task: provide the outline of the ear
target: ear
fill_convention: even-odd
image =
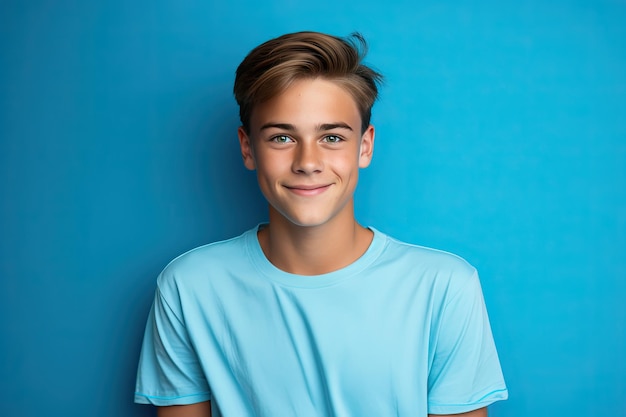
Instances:
[[[375,130],[373,125],[369,125],[365,132],[363,134],[361,140],[359,154],[359,168],[366,168],[370,163],[372,159],[373,155],[375,134]]]
[[[256,170],[256,165],[254,157],[251,139],[242,126],[238,127],[238,135],[240,146],[242,156],[245,167],[250,170]]]

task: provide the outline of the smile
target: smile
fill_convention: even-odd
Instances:
[[[327,190],[332,184],[328,184],[326,185],[301,185],[285,186],[289,191],[297,195],[302,196],[315,196],[321,194]]]

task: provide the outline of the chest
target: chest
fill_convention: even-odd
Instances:
[[[432,329],[432,304],[428,297],[422,297],[415,287],[408,288],[389,284],[374,287],[346,285],[314,290],[293,289],[274,286],[262,286],[233,294],[222,294],[220,301],[209,296],[203,309],[204,320],[189,330],[198,342],[200,357],[206,349],[220,354],[210,356],[223,358],[223,367],[229,369],[234,383],[254,402],[254,398],[286,397],[303,408],[307,403],[314,409],[319,409],[320,404],[332,404],[333,409],[342,406],[336,402],[348,404],[351,410],[362,407],[388,407],[395,401],[397,407],[410,406],[420,394],[425,396],[430,358],[429,340]],[[210,374],[212,366],[206,363],[206,372]]]

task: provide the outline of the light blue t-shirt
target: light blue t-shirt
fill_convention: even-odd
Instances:
[[[493,340],[476,270],[462,259],[448,253],[399,242],[374,229],[374,238],[368,250],[354,263],[340,270],[319,276],[299,276],[282,271],[271,264],[263,254],[255,228],[238,237],[194,249],[171,262],[159,276],[155,300],[148,321],[139,364],[135,402],[159,405],[188,404],[210,400],[214,416],[243,417],[324,416],[393,416],[422,417],[428,414],[456,414],[483,407],[508,397]]]

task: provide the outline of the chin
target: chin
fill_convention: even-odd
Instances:
[[[291,216],[283,214],[284,219],[288,222],[296,226],[303,227],[314,227],[323,225],[329,222],[331,218],[317,215],[307,216]]]
[[[296,226],[301,227],[314,227],[321,226],[327,223],[329,221],[326,219],[323,220],[319,219],[288,219],[290,223],[291,223]]]

